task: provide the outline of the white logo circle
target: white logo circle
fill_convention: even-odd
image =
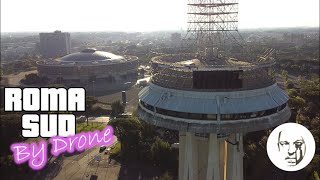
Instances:
[[[268,139],[267,144],[267,153],[272,163],[277,167],[285,171],[297,171],[307,166],[312,160],[315,153],[315,141],[312,135],[309,130],[305,127],[299,124],[295,123],[286,123],[279,126],[273,130]]]

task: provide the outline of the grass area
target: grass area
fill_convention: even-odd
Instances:
[[[114,146],[113,150],[112,148],[110,152],[111,153],[113,157],[115,157],[119,155],[121,150],[121,143],[118,141]]]
[[[81,123],[77,123],[76,127],[76,131],[77,133],[82,132],[86,132],[90,131],[99,130],[101,131],[105,128],[106,124],[97,122],[89,122],[87,126],[87,123],[85,122]]]

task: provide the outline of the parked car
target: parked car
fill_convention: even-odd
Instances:
[[[99,152],[103,152],[106,148],[106,146],[102,145],[104,146],[100,146],[100,148]]]

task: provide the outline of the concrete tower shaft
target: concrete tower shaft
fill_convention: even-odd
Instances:
[[[191,179],[224,180],[242,180],[243,176],[242,172],[243,156],[242,134],[233,134],[228,137],[219,137],[215,134],[212,133],[205,137],[196,136],[196,135],[189,132],[186,133],[180,132],[179,136],[179,180]],[[235,139],[237,135],[238,139]]]

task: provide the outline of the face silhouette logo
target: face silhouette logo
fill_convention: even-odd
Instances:
[[[295,166],[301,162],[305,155],[306,149],[306,145],[303,137],[298,134],[287,129],[287,130],[280,131],[278,137],[278,148],[281,155],[287,166]]]
[[[268,138],[267,145],[267,153],[269,158],[274,165],[280,169],[286,171],[297,171],[307,166],[311,161],[315,153],[315,142],[313,137],[309,130],[305,127],[299,124],[295,123],[286,123],[277,127],[273,130]]]

